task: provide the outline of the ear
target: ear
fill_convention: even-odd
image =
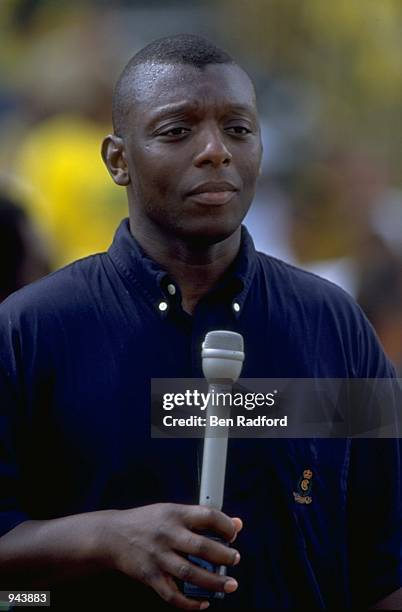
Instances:
[[[130,183],[130,179],[124,146],[123,139],[114,135],[109,135],[103,140],[102,145],[101,152],[103,160],[112,178],[117,185],[126,186]]]

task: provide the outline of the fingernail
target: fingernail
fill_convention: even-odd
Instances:
[[[202,602],[200,606],[200,610],[204,610],[208,608],[210,605],[210,603],[208,602]]]
[[[240,559],[240,555],[237,551],[234,557],[234,561],[233,564],[236,565],[239,563]]]
[[[231,579],[227,581],[226,580],[224,587],[224,591],[228,593],[234,592],[238,587],[238,583],[235,580]]]

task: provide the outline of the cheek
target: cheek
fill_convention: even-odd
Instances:
[[[256,145],[249,153],[242,158],[242,173],[245,187],[250,187],[254,188],[256,179],[258,178],[260,165],[262,156],[262,152],[260,147]]]
[[[259,167],[254,164],[248,164],[243,174],[243,184],[245,192],[250,195],[254,194],[259,173]]]
[[[142,156],[141,164],[142,172],[142,180],[147,185],[150,192],[165,195],[177,188],[177,184],[180,177],[179,168],[179,157],[172,152],[163,150],[150,150],[147,155]]]
[[[155,159],[153,155],[137,155],[132,161],[132,166],[133,170],[129,172],[132,179],[133,188],[145,201],[154,199],[158,195],[166,195],[169,191],[172,180],[172,169],[165,163],[161,164],[159,159]]]

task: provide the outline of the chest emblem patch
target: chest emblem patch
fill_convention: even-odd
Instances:
[[[294,501],[301,504],[310,504],[312,501],[311,493],[312,489],[312,485],[313,473],[311,469],[305,469],[302,474],[297,483],[296,490],[297,491],[293,491]]]

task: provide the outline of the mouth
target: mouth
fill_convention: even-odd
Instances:
[[[189,192],[186,196],[197,202],[202,204],[214,206],[220,206],[229,202],[235,195],[239,191],[237,187],[230,183],[226,182],[208,182],[199,185]]]

